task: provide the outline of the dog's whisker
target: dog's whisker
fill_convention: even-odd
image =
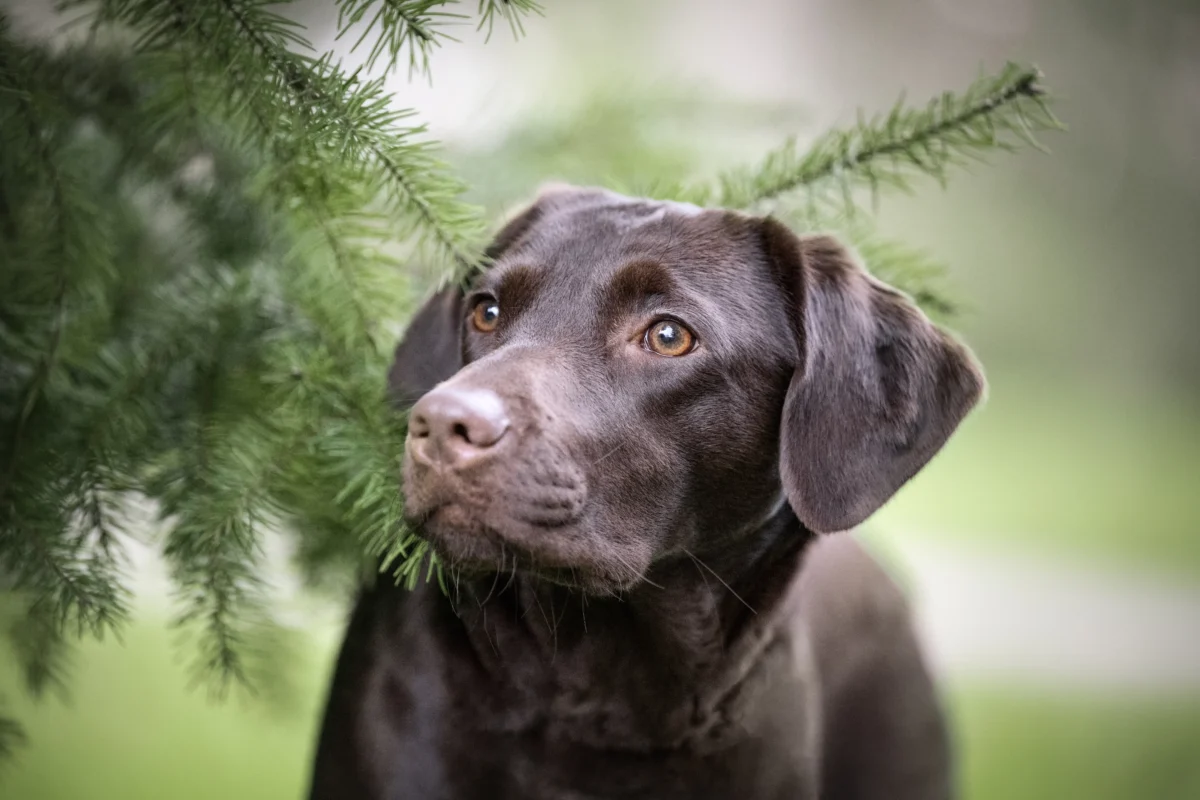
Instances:
[[[507,582],[501,590],[501,594],[505,593],[514,584],[517,574],[517,554],[514,550],[512,561],[512,568]]]
[[[553,664],[556,660],[557,655],[559,618],[558,613],[555,607],[555,596],[556,592],[552,590],[550,594],[551,616],[553,623],[551,631],[552,634],[553,646],[551,662]]]
[[[538,609],[542,616],[548,632],[550,631],[550,622],[540,601],[540,593],[536,587],[533,587],[533,597]]]
[[[593,467],[606,459],[627,445],[630,440],[623,440],[617,444],[617,445],[600,457],[590,463],[588,467]]]
[[[610,556],[629,571],[629,576],[631,580],[640,578],[646,584],[660,590],[665,590],[665,587],[651,580],[648,575],[636,568],[622,556],[615,551]]]
[[[642,574],[641,578],[644,583],[657,589],[665,591],[665,587],[662,585],[650,579],[646,575]]]
[[[504,568],[506,553],[503,543],[501,543],[501,562],[500,569],[494,572],[493,581],[488,593],[483,600],[479,604],[481,609],[490,600],[494,593],[501,573]]]
[[[492,639],[487,622],[487,610],[481,606],[482,614],[482,626],[485,638],[487,640],[490,647],[495,655],[499,655],[498,649],[495,643]]]
[[[586,615],[586,609],[588,597],[586,592],[579,592],[581,611],[584,634],[588,635],[588,629]],[[574,569],[572,569],[572,573],[574,574]]]
[[[691,562],[696,568],[697,575],[700,575],[700,579],[704,582],[704,589],[709,589],[708,580],[708,576],[704,571],[700,569],[700,562],[693,558],[692,557]],[[691,556],[691,553],[687,554]]]
[[[714,570],[685,548],[682,551],[695,561],[699,565],[710,572],[734,597],[753,613],[757,615],[757,611],[744,599]]]
[[[573,593],[568,592],[564,599],[564,604],[561,611],[557,617],[555,626],[557,630],[567,613],[570,602],[570,599]]]
[[[709,587],[709,583],[707,577],[707,575],[703,569],[701,569],[699,562],[692,556],[692,561],[707,590]],[[689,552],[688,554],[690,557],[691,555]]]

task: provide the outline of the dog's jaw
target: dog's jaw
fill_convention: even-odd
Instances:
[[[786,647],[795,613],[796,577],[810,538],[787,508],[747,536],[743,546],[716,553],[693,553],[656,562],[643,579],[608,597],[570,587],[570,579],[550,580],[544,573],[468,572],[454,575],[449,599],[459,621],[458,629],[489,672],[491,681],[519,704],[535,703],[538,708],[507,709],[495,719],[480,718],[484,728],[518,717],[553,738],[610,751],[649,752],[685,748],[698,753],[721,750],[744,735],[749,716],[760,712],[761,689],[777,680],[774,647]]]

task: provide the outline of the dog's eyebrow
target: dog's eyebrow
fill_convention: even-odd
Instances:
[[[511,309],[519,309],[526,308],[531,304],[541,288],[543,281],[542,272],[526,265],[516,265],[506,270],[499,277],[496,287],[496,292],[502,304]]]
[[[607,310],[614,310],[629,306],[648,296],[663,295],[668,294],[675,286],[675,280],[661,263],[648,259],[639,259],[630,262],[621,267],[611,279],[604,296],[604,304]]]

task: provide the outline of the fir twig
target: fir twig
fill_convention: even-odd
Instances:
[[[449,0],[339,0],[338,39],[342,38],[365,19],[367,24],[351,49],[357,49],[367,38],[375,36],[366,64],[373,69],[381,57],[387,56],[387,71],[397,68],[403,51],[408,50],[409,76],[417,72],[429,76],[429,61],[432,50],[446,40],[454,40],[441,27],[447,23],[465,19],[465,15],[438,10],[448,5]]]
[[[369,81],[344,72],[329,54],[316,58],[304,54],[313,48],[294,23],[270,10],[274,3],[263,0],[217,0],[203,4],[161,3],[154,0],[108,0],[102,10],[103,18],[126,23],[140,34],[136,44],[140,53],[176,52],[182,47],[189,50],[193,65],[204,64],[200,79],[219,77],[224,86],[215,88],[211,96],[232,119],[249,119],[258,141],[270,147],[288,143],[306,148],[308,167],[330,171],[333,165],[380,191],[401,236],[414,224],[419,238],[427,240],[460,271],[468,270],[477,260],[483,226],[475,209],[458,200],[465,188],[434,155],[435,143],[421,138],[427,132],[424,125],[402,125],[414,112],[392,108],[381,77]]]
[[[49,260],[54,266],[54,272],[48,343],[42,347],[42,354],[24,392],[14,421],[4,471],[0,476],[0,508],[2,508],[18,466],[26,424],[41,396],[57,359],[66,309],[68,259],[77,253],[67,251],[72,238],[67,226],[86,215],[82,208],[68,209],[66,182],[50,137],[56,125],[43,118],[37,99],[46,97],[47,92],[34,90],[38,73],[46,70],[46,64],[38,62],[31,52],[12,47],[11,51],[22,56],[17,64],[12,58],[4,58],[2,74],[20,90],[12,92],[18,103],[18,115],[25,117],[27,141],[32,144],[50,188],[48,215],[54,225],[49,238],[54,247]],[[7,24],[0,26],[0,36],[7,36]]]
[[[929,174],[944,183],[948,169],[982,157],[995,150],[1014,150],[1018,140],[1039,148],[1036,133],[1063,128],[1049,109],[1042,74],[1036,67],[1008,64],[998,75],[981,78],[962,94],[945,93],[922,108],[907,108],[902,97],[887,115],[880,115],[844,131],[833,131],[817,139],[802,155],[798,152],[794,139],[767,155],[758,167],[723,174],[715,191],[704,187],[691,193],[693,201],[731,208],[755,208],[793,192],[803,192],[810,207],[831,206],[845,213],[854,213],[856,190],[868,188],[874,201],[882,186],[908,191],[913,177]]]
[[[27,603],[11,622],[7,634],[27,689],[34,698],[40,698],[52,691],[61,699],[67,699],[67,670],[71,653],[71,649],[55,618],[55,612],[48,603],[36,602]]]
[[[497,17],[502,17],[507,21],[515,38],[525,34],[522,15],[543,13],[543,7],[535,0],[479,0],[480,29],[486,28],[488,38],[490,38]]]
[[[373,35],[374,40],[365,63],[373,69],[382,57],[387,56],[386,72],[398,68],[403,51],[408,51],[409,77],[417,72],[429,76],[429,59],[434,48],[448,41],[458,41],[443,29],[465,19],[468,15],[441,10],[450,5],[451,0],[338,0],[339,11],[338,26],[340,39],[365,20],[365,26],[351,49],[356,49]],[[542,7],[534,0],[481,0],[478,8],[480,29],[486,28],[489,39],[497,17],[504,17],[516,38],[524,34],[522,15],[533,13],[542,14]]]
[[[46,642],[65,633],[101,635],[115,628],[126,615],[125,595],[115,563],[116,545],[106,533],[107,551],[97,550],[93,516],[83,513],[89,496],[95,501],[102,492],[94,458],[80,452],[57,413],[61,408],[66,354],[82,312],[93,300],[88,287],[113,275],[103,213],[94,202],[82,162],[72,151],[72,117],[63,97],[63,73],[52,59],[11,39],[4,19],[0,16],[0,81],[19,90],[5,94],[6,107],[0,105],[0,133],[5,151],[12,146],[28,156],[18,161],[0,160],[2,192],[25,192],[5,205],[16,211],[0,242],[7,261],[0,277],[0,340],[5,344],[0,382],[0,419],[8,429],[0,448],[0,561],[4,561],[10,585],[31,603],[26,625],[38,621],[37,636],[25,640]],[[26,671],[32,684],[38,682],[40,660],[34,658]],[[49,645],[38,645],[36,652],[49,652]]]
[[[15,719],[0,715],[0,764],[12,756],[15,751],[27,743],[27,737],[23,728]]]
[[[195,681],[211,681],[216,695],[223,695],[232,681],[253,688],[255,678],[248,660],[258,645],[254,636],[268,625],[265,590],[260,574],[261,534],[275,521],[268,517],[270,484],[275,471],[288,460],[288,450],[271,448],[247,451],[247,443],[274,442],[271,433],[240,428],[212,443],[220,449],[203,456],[197,466],[205,471],[189,482],[186,495],[172,509],[174,518],[164,551],[184,607],[175,624],[182,626],[199,625],[200,658],[196,665]]]
[[[390,99],[382,92],[382,79],[360,83],[356,75],[345,76],[329,56],[312,61],[296,55],[286,48],[286,44],[309,45],[277,17],[253,3],[219,0],[240,31],[264,59],[263,63],[277,88],[292,96],[301,129],[311,136],[329,136],[330,156],[340,154],[366,166],[380,169],[390,187],[389,200],[413,214],[436,244],[462,270],[474,263],[477,243],[463,231],[479,227],[474,211],[455,199],[466,188],[444,172],[441,164],[432,159],[430,145],[413,140],[425,132],[424,125],[395,130],[391,126],[414,112],[397,112],[389,109]]]

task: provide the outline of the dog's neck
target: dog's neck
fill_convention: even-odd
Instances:
[[[713,719],[731,719],[730,698],[757,668],[758,661],[776,633],[783,607],[811,535],[785,506],[761,526],[721,549],[691,552],[655,563],[643,582],[619,596],[597,597],[521,574],[478,577],[450,586],[450,601],[477,660],[507,699],[504,727],[548,726],[560,735],[594,746],[648,749],[679,746],[698,735],[713,739]]]

